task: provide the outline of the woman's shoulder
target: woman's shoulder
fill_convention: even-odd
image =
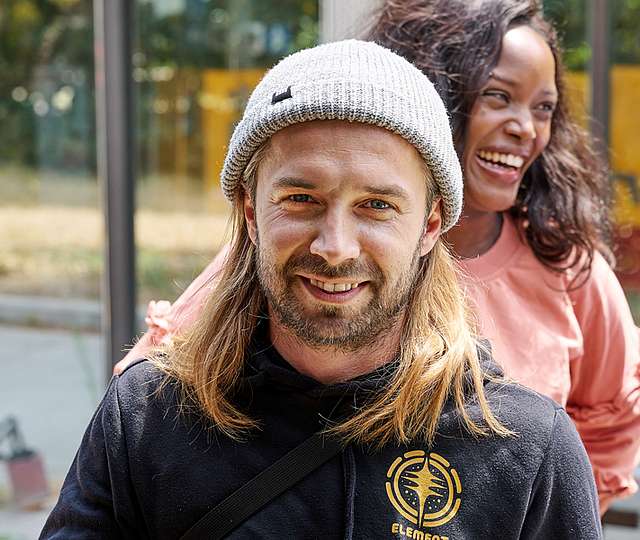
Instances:
[[[521,224],[508,215],[503,213],[502,226],[498,237],[495,242],[487,251],[476,257],[461,259],[459,263],[463,279],[472,283],[477,282],[487,282],[503,278],[506,273],[520,272],[530,266],[533,255],[526,243],[521,233]]]
[[[563,296],[556,293],[565,290],[566,276],[547,267],[538,259],[526,240],[525,229],[526,223],[505,214],[503,225],[499,238],[491,249],[478,257],[461,261],[461,274],[463,283],[486,293],[498,291],[508,299],[512,294],[517,297],[522,296],[547,297],[550,292],[552,297]]]
[[[588,297],[593,298],[600,297],[604,299],[614,300],[617,302],[622,301],[626,304],[625,296],[619,281],[613,269],[605,258],[597,249],[594,253],[589,264],[582,264],[584,271],[579,271],[580,265],[577,266],[578,269],[571,269],[566,272],[564,277],[569,294],[573,301],[579,301]]]

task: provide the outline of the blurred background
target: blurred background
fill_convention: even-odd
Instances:
[[[217,184],[226,144],[251,90],[267,68],[284,55],[320,42],[358,33],[378,1],[295,0],[130,0],[122,13],[110,12],[110,0],[0,0],[0,341],[0,471],[0,540],[36,538],[72,459],[86,425],[105,388],[110,365],[140,325],[148,300],[174,299],[213,257],[225,239],[227,208]],[[638,321],[640,316],[640,111],[640,0],[547,0],[543,6],[562,34],[573,112],[610,148],[619,275]],[[113,73],[100,62],[110,55],[109,32],[115,28],[124,35],[121,66],[127,71],[124,132],[114,131],[108,101],[96,86],[112,80]],[[110,158],[117,166],[120,157],[127,162],[124,181],[132,188],[129,194],[108,192],[100,157],[110,139],[124,144]],[[129,286],[131,305],[139,305],[138,316],[115,337],[111,318],[118,317],[118,288],[105,275]],[[122,242],[120,233],[136,241],[130,259],[108,254]],[[32,455],[33,469],[27,473],[10,468],[12,455]],[[606,538],[637,538],[637,529],[610,527]],[[43,470],[50,497],[44,499],[37,471]],[[119,211],[131,217],[131,230],[115,219]],[[638,498],[622,507],[640,510]],[[115,26],[104,25],[108,16],[115,16]]]

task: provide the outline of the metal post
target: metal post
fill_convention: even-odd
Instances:
[[[134,200],[133,135],[132,126],[131,38],[132,4],[129,0],[94,0],[95,64],[98,174],[102,187],[106,232],[103,302],[104,308],[103,325],[106,347],[105,375],[108,379],[111,375],[113,364],[121,358],[123,347],[131,342],[135,334],[135,299]]]
[[[591,85],[591,113],[590,130],[597,142],[598,148],[603,156],[608,159],[609,131],[610,65],[610,51],[609,47],[610,33],[610,9],[608,0],[590,0],[589,21],[589,35],[592,52],[590,65]]]

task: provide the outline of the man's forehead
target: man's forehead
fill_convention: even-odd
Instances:
[[[275,134],[267,145],[258,170],[258,183],[270,192],[295,189],[330,192],[359,192],[404,199],[423,198],[427,174],[424,159],[412,145],[398,135],[379,127],[342,121],[315,121],[286,128]]]

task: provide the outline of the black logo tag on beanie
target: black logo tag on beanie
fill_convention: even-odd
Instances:
[[[274,93],[272,97],[272,104],[275,104],[279,102],[283,101],[292,97],[291,88],[291,86],[289,86],[286,91],[279,94]]]

